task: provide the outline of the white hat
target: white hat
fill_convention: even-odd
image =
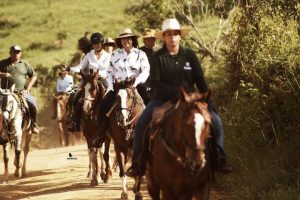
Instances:
[[[130,28],[126,28],[120,32],[119,36],[114,39],[119,39],[127,37],[136,37],[136,38],[140,36],[138,35],[134,35],[131,30]]]
[[[164,40],[163,35],[164,32],[172,30],[180,30],[181,35],[182,37],[186,36],[189,30],[186,28],[181,28],[179,23],[176,18],[172,18],[164,20],[162,26],[162,30],[157,32],[155,35],[157,39]]]

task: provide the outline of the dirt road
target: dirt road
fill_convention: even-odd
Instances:
[[[112,179],[109,183],[105,184],[100,182],[99,186],[93,187],[90,186],[90,179],[86,177],[88,170],[88,159],[86,145],[78,145],[76,146],[60,148],[55,148],[44,150],[34,150],[29,153],[27,166],[28,172],[27,177],[20,179],[16,179],[13,175],[14,170],[13,161],[13,155],[9,163],[10,175],[8,184],[0,184],[0,199],[13,199],[50,200],[73,200],[98,199],[109,200],[120,199],[121,193],[121,181],[118,175],[118,172],[114,172]],[[132,191],[133,179],[128,178],[128,195],[129,199],[134,199],[134,195]],[[3,179],[3,161],[1,155],[0,166],[0,180]],[[143,186],[143,195],[145,200],[149,199],[145,186]],[[71,153],[73,159],[70,159],[69,153]]]

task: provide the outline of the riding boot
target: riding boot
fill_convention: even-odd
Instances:
[[[96,147],[100,147],[105,140],[106,133],[108,129],[109,120],[106,116],[104,117],[100,120],[100,123],[98,127],[98,133],[92,141],[92,146]]]
[[[57,117],[57,100],[55,99],[53,99],[52,103],[53,109],[53,113],[51,117],[52,120],[55,120]]]
[[[32,124],[31,125],[31,129],[34,134],[39,134],[40,131],[38,126],[37,123],[37,111],[36,107],[32,106],[33,107],[29,108],[30,116],[31,116],[31,120]]]
[[[72,114],[70,126],[68,127],[68,131],[73,132],[80,132],[81,128],[80,120],[81,118],[81,106],[78,106],[78,107],[74,109]]]

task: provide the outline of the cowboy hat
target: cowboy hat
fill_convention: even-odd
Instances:
[[[128,37],[134,37],[138,38],[140,36],[138,35],[134,35],[131,30],[130,28],[126,28],[124,29],[120,32],[119,36],[115,38],[115,40]]]
[[[172,30],[179,30],[181,34],[182,38],[183,37],[187,35],[189,30],[186,28],[181,28],[179,23],[176,18],[172,18],[164,20],[162,26],[162,30],[157,32],[156,33],[155,35],[157,39],[164,40],[163,33],[164,35],[164,32]]]
[[[115,42],[111,37],[107,37],[104,43],[105,44],[115,44]]]
[[[142,33],[142,38],[155,38],[155,36],[156,30],[148,28],[145,28],[143,34]]]

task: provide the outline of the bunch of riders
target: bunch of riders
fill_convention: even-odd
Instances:
[[[116,100],[116,94],[114,91],[114,80],[123,81],[134,76],[135,80],[133,85],[144,102],[146,106],[142,114],[139,118],[134,129],[132,166],[126,172],[127,176],[134,177],[143,175],[144,171],[143,166],[146,161],[141,154],[145,130],[151,119],[153,110],[168,101],[176,102],[179,97],[179,88],[182,87],[188,92],[192,92],[196,90],[203,94],[207,93],[208,89],[200,63],[195,53],[192,49],[182,46],[181,41],[188,33],[188,29],[181,27],[179,22],[174,18],[164,20],[160,31],[147,28],[146,27],[142,35],[144,46],[138,48],[138,35],[134,34],[129,28],[122,30],[118,36],[114,38],[105,38],[103,34],[98,32],[92,33],[89,39],[85,36],[78,40],[78,48],[82,51],[83,55],[81,61],[77,66],[69,67],[65,65],[61,65],[59,69],[59,77],[57,81],[56,94],[70,93],[73,89],[73,79],[69,72],[80,72],[86,74],[98,72],[100,81],[107,90],[100,104],[100,108],[97,114],[99,126],[96,136],[93,140],[93,145],[98,146],[103,143],[106,132],[108,128],[108,119],[106,115],[109,111]],[[23,94],[27,101],[32,122],[32,133],[39,133],[36,117],[37,112],[35,98],[30,95],[30,90],[37,78],[37,76],[32,66],[26,61],[21,59],[22,51],[22,47],[15,45],[10,48],[10,57],[0,61],[0,72],[1,88],[10,88],[14,83],[17,90]],[[231,172],[232,169],[226,163],[226,156],[223,138],[223,128],[221,120],[210,101],[208,101],[209,107],[212,118],[215,139],[220,153],[217,156],[224,160],[218,170],[224,173]],[[79,100],[82,92],[79,88],[72,99],[72,114],[68,129],[71,133],[80,131],[81,125],[82,106]],[[162,42],[162,47],[156,46],[156,38]],[[7,142],[0,134],[0,144]]]

